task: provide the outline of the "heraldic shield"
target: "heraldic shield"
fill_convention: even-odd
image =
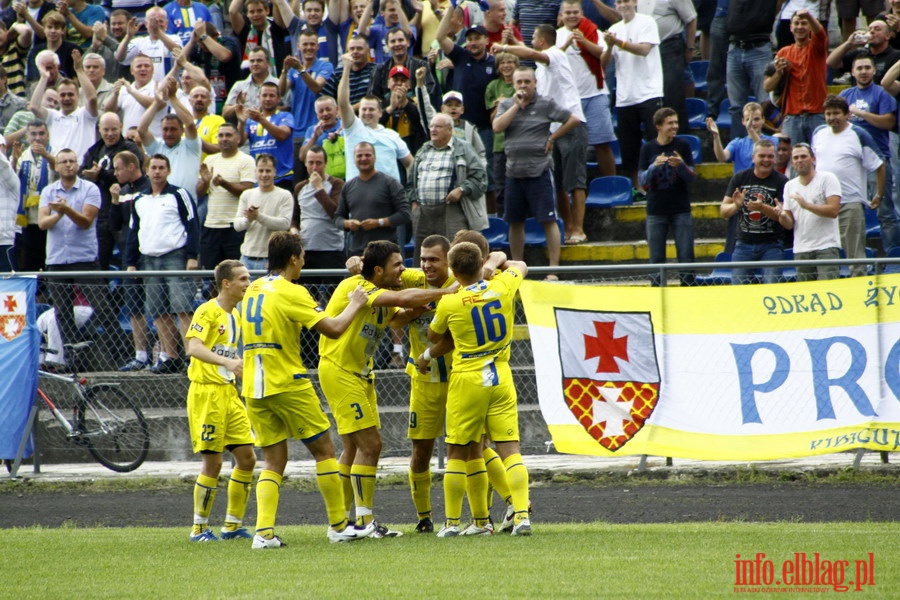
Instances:
[[[600,445],[611,451],[619,450],[640,431],[652,413],[659,399],[660,379],[651,317],[650,313],[599,312],[556,309],[556,317],[564,399],[569,409],[580,424]]]
[[[26,323],[27,305],[27,297],[25,292],[4,293],[0,298],[0,333],[7,341],[11,341],[17,337],[24,331]]]

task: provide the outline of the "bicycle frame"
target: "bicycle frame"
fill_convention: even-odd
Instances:
[[[66,383],[74,387],[74,392],[76,395],[75,402],[81,404],[85,402],[85,386],[88,380],[83,377],[78,377],[76,373],[70,376],[62,375],[45,371],[38,371],[39,379],[50,379]],[[38,395],[50,411],[54,417],[66,431],[67,437],[72,438],[79,434],[77,430],[69,419],[65,417],[48,395],[38,386],[37,391]],[[119,383],[108,383],[109,386],[118,387]]]

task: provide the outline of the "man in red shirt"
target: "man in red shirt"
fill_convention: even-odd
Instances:
[[[827,93],[826,78],[826,60],[828,52],[828,39],[827,32],[813,15],[805,10],[795,12],[791,19],[791,31],[796,42],[783,48],[776,54],[774,74],[765,78],[764,87],[767,92],[771,92],[784,85],[782,108],[784,116],[782,131],[790,137],[793,143],[809,142],[816,127],[825,123],[822,106]]]
[[[519,44],[523,43],[523,39],[519,29],[514,25],[506,23],[507,13],[507,9],[506,0],[489,0],[488,4],[490,8],[484,12],[484,21],[483,26],[488,33],[488,38],[487,51],[490,52],[491,47],[494,43],[511,44]]]

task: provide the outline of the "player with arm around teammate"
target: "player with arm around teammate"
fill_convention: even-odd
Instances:
[[[446,521],[437,537],[452,537],[460,535],[459,524],[468,473],[467,463],[472,445],[480,445],[486,429],[505,465],[514,511],[513,535],[530,535],[531,527],[528,515],[528,474],[520,453],[518,427],[517,396],[508,361],[513,331],[516,292],[527,273],[527,264],[517,261],[507,261],[499,267],[503,271],[489,280],[482,279],[483,262],[481,252],[475,244],[464,242],[454,246],[448,255],[450,267],[460,286],[456,293],[441,300],[429,329],[430,346],[419,359],[422,364],[453,349],[453,373],[450,378],[447,403],[447,427],[448,460],[444,481]],[[484,514],[473,514],[475,528],[486,528],[490,518],[485,509]],[[485,471],[470,476],[488,478]],[[449,331],[452,341],[445,336]]]
[[[272,233],[268,246],[269,274],[251,283],[242,304],[242,332],[244,347],[244,372],[242,389],[258,446],[263,449],[265,465],[257,480],[257,523],[252,549],[278,548],[286,545],[274,531],[283,475],[287,460],[287,438],[301,439],[316,460],[316,481],[325,503],[329,523],[328,538],[331,542],[353,541],[371,535],[375,526],[360,529],[350,526],[344,512],[344,497],[333,445],[329,432],[330,425],[300,357],[300,332],[302,327],[314,328],[325,338],[339,338],[366,303],[366,294],[357,286],[344,293],[344,309],[333,315],[325,314],[305,287],[292,283],[300,277],[303,264],[303,249],[298,235],[285,231]]]
[[[437,300],[456,288],[402,289],[403,258],[399,246],[390,241],[370,241],[364,250],[361,274],[349,277],[339,284],[326,307],[326,313],[332,315],[342,310],[346,302],[346,290],[360,285],[366,290],[368,310],[359,312],[345,335],[335,340],[321,338],[320,346],[319,380],[334,417],[344,448],[339,461],[347,502],[346,511],[350,512],[350,493],[355,499],[357,525],[370,526],[374,521],[373,507],[376,470],[382,446],[374,382],[373,357],[388,327],[402,326],[409,318],[406,311],[413,311],[413,315],[421,315],[422,307]],[[374,538],[399,537],[401,533],[376,523]],[[406,321],[393,321],[399,317]]]

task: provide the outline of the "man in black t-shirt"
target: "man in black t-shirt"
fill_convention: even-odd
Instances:
[[[769,140],[761,139],[753,146],[753,167],[736,173],[730,181],[720,208],[720,216],[727,219],[736,214],[740,215],[735,247],[732,257],[732,261],[766,261],[783,259],[784,243],[784,230],[777,220],[769,217],[762,207],[766,206],[780,210],[783,198],[783,191],[787,178],[775,169],[776,145]],[[736,269],[732,270],[732,282],[737,285],[751,282],[751,269]],[[771,267],[763,269],[763,282],[776,283],[781,275],[781,268]]]
[[[847,73],[851,72],[853,62],[857,56],[872,56],[875,72],[874,82],[879,84],[887,71],[900,59],[900,52],[890,45],[890,41],[894,34],[890,27],[884,20],[873,20],[866,31],[861,30],[856,32],[840,45],[830,52],[827,59],[827,65],[833,69],[840,69]],[[856,81],[850,77],[849,83],[854,86]]]
[[[653,121],[657,131],[657,137],[646,142],[640,150],[638,183],[647,190],[647,206],[646,229],[650,263],[666,263],[666,242],[670,229],[675,241],[678,263],[694,263],[694,235],[689,193],[689,185],[696,177],[691,149],[687,141],[676,137],[679,123],[676,110],[664,106],[654,113]],[[695,281],[694,271],[681,271],[680,275],[681,285],[693,285]],[[658,274],[651,277],[651,285],[659,285]]]

